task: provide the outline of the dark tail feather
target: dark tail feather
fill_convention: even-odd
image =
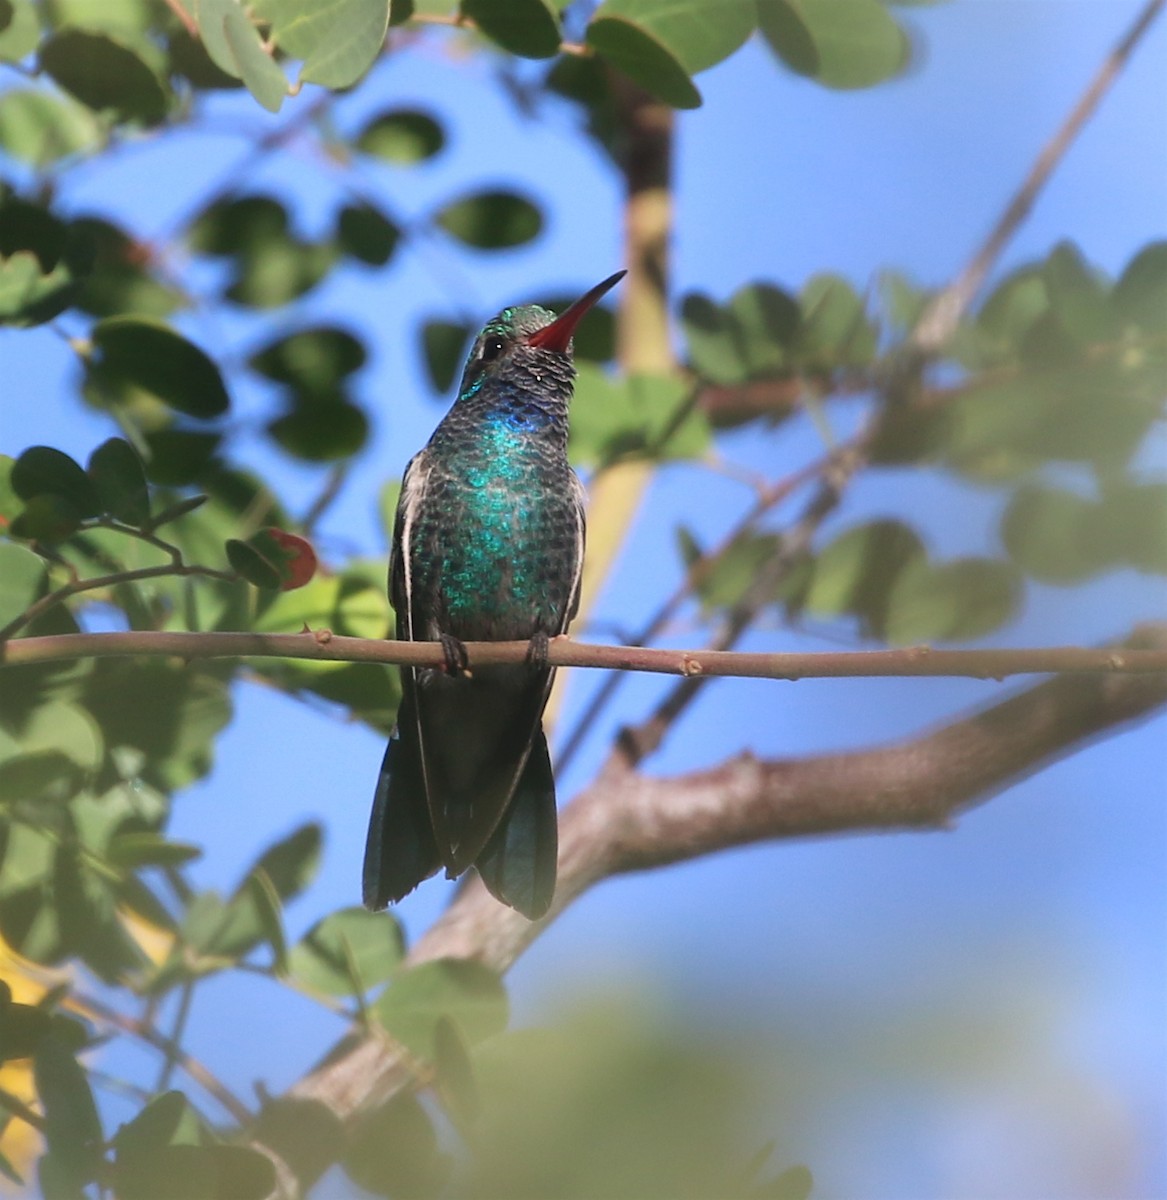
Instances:
[[[440,858],[430,822],[416,738],[407,730],[404,739],[396,729],[387,747],[377,784],[367,839],[363,870],[363,902],[368,909],[379,910],[402,898],[438,869]]]
[[[506,812],[475,864],[486,886],[495,897],[533,921],[548,912],[554,893],[557,861],[557,819],[554,782],[545,736],[539,729],[522,774]]]

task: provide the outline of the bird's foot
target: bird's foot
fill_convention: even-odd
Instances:
[[[445,670],[450,677],[471,676],[468,653],[463,642],[449,634],[443,633],[438,636],[445,658]]]
[[[536,670],[546,670],[548,663],[549,636],[545,631],[539,630],[530,640],[526,654],[526,663]]]

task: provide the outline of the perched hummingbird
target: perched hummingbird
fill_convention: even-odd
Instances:
[[[559,315],[534,305],[507,308],[486,324],[472,347],[455,401],[428,443],[407,465],[396,514],[388,583],[400,640],[441,641],[446,661],[444,668],[401,668],[402,700],[376,788],[363,869],[363,903],[374,910],[400,899],[442,866],[453,879],[473,865],[495,897],[534,920],[547,911],[555,889],[557,828],[554,781],[541,720],[555,672],[546,665],[548,640],[565,632],[578,607],[585,535],[584,491],[567,458],[568,412],[573,393],[572,335],[580,319],[625,273],[610,276]],[[464,641],[530,640],[527,664],[468,669]]]

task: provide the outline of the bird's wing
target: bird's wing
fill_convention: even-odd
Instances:
[[[579,608],[586,540],[586,494],[578,477],[571,471],[573,509],[577,524],[576,549],[573,578],[569,594],[569,598],[560,627],[556,632],[562,635],[576,615]]]
[[[424,448],[407,463],[397,507],[389,572],[390,597],[397,616],[397,637],[402,640],[416,640],[415,631],[423,633],[424,622],[416,611],[413,581],[414,549],[413,541],[418,515],[424,505],[431,469],[428,453]],[[416,775],[425,793],[424,806],[429,812],[435,840],[445,864],[449,865],[449,840],[443,808],[436,800],[429,781],[421,717],[421,707],[417,695],[418,685],[416,668],[401,667],[403,699],[399,712],[412,725],[411,736],[402,735],[405,743],[415,747],[418,760]]]

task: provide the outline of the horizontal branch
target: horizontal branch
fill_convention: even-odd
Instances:
[[[650,778],[635,772],[604,775],[578,795],[561,815],[558,882],[551,912],[534,924],[491,898],[476,876],[470,877],[448,910],[411,950],[410,963],[449,957],[474,959],[502,972],[577,897],[600,880],[620,873],[662,866],[746,843],[843,832],[947,829],[958,814],[1077,749],[1167,704],[1167,675],[1066,675],[1049,680],[936,730],[902,742],[863,751],[798,760],[760,761],[746,754],[714,768],[674,778]],[[408,1064],[385,1042],[352,1035],[292,1088],[292,1096],[322,1102],[343,1120],[413,1084]],[[1143,627],[1119,653],[1167,648],[1167,624]]]
[[[664,649],[590,644],[559,637],[550,642],[547,662],[554,667],[584,667],[657,673],[689,677],[710,676],[783,679],[925,676],[953,676],[1000,680],[1009,676],[1066,672],[1120,674],[1167,672],[1167,649],[1062,647],[1019,649],[944,650],[923,646],[860,652],[764,653]],[[15,639],[0,644],[0,665],[23,665],[88,657],[169,656],[187,661],[204,658],[279,658],[439,667],[446,661],[440,643],[345,637],[320,630],[295,634],[164,632],[141,631],[67,634]],[[529,648],[526,642],[467,642],[470,668],[525,663]]]

